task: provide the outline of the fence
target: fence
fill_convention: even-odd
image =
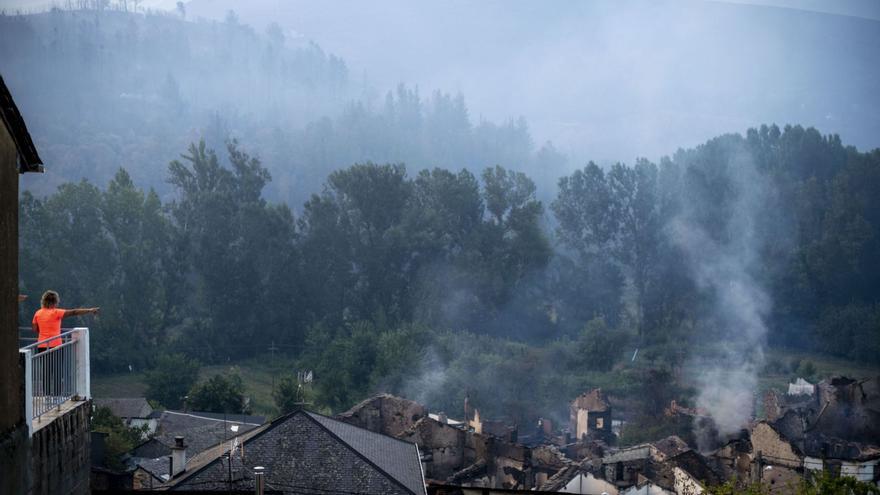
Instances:
[[[89,339],[88,328],[62,329],[62,336],[32,343],[20,348],[20,356],[23,361],[25,393],[25,417],[32,433],[35,420],[38,424],[45,414],[57,408],[69,400],[87,400],[90,396],[89,353]],[[60,340],[61,344],[54,347],[48,347],[48,343]]]

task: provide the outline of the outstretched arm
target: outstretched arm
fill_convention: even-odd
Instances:
[[[81,308],[71,309],[65,310],[62,318],[67,318],[67,317],[83,315],[90,314],[97,314],[101,308],[96,307],[94,308]]]

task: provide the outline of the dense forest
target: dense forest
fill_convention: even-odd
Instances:
[[[93,370],[98,373],[151,368],[163,354],[182,353],[203,363],[226,363],[264,354],[271,345],[316,373],[316,401],[337,410],[378,389],[402,393],[453,411],[465,390],[486,403],[487,412],[527,418],[589,384],[591,373],[614,369],[638,347],[653,369],[624,373],[624,384],[661,404],[674,392],[657,386],[672,363],[711,356],[733,367],[766,366],[759,352],[766,345],[824,352],[864,362],[879,362],[880,286],[880,150],[864,153],[809,128],[764,126],[745,133],[724,135],[655,163],[645,160],[603,168],[591,163],[560,180],[555,197],[547,206],[536,198],[534,183],[526,174],[496,166],[478,172],[435,168],[410,174],[403,164],[360,163],[332,172],[295,215],[287,205],[263,198],[272,174],[241,144],[230,140],[222,151],[195,142],[167,167],[166,179],[176,192],[170,201],[141,186],[121,167],[105,188],[85,180],[66,183],[43,199],[25,191],[21,200],[21,289],[32,297],[22,309],[23,325],[45,287],[60,290],[63,305],[100,305],[103,313],[88,325],[93,329]]]

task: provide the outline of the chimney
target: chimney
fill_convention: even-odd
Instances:
[[[444,424],[444,425],[448,423],[448,418],[445,412],[439,412],[438,415],[438,419],[440,423]]]
[[[265,468],[261,466],[254,467],[255,487],[255,495],[264,495],[265,486],[264,471]]]
[[[170,448],[172,452],[171,457],[172,460],[171,465],[171,472],[170,474],[172,478],[185,471],[186,457],[186,446],[184,443],[184,437],[180,436],[176,436],[174,439],[174,446]]]

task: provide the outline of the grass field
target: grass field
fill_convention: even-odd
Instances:
[[[788,351],[776,349],[768,351],[766,358],[767,365],[759,377],[758,388],[756,395],[759,415],[761,414],[761,399],[767,390],[774,388],[783,392],[787,390],[788,383],[797,378],[797,362],[803,367],[804,363],[809,362],[815,370],[813,376],[804,376],[813,383],[830,376],[841,375],[857,378],[880,375],[880,367],[851,362],[847,360],[822,355]],[[261,415],[272,416],[277,413],[272,397],[273,373],[277,381],[286,373],[296,373],[291,361],[278,358],[274,366],[269,355],[225,365],[202,366],[200,373],[200,380],[206,380],[212,376],[236,369],[243,379],[246,393],[250,398],[253,412]],[[141,373],[124,373],[122,374],[92,376],[92,391],[94,396],[99,398],[120,397],[143,397],[147,389]],[[615,377],[608,376],[611,381]]]
[[[203,366],[200,370],[199,381],[204,381],[215,375],[236,370],[242,378],[247,396],[250,397],[253,414],[272,416],[277,413],[272,397],[273,377],[273,370],[277,380],[286,373],[295,373],[289,362],[278,359],[274,367],[268,357],[256,358],[229,365],[221,365]],[[92,376],[91,384],[93,396],[99,398],[144,397],[147,387],[144,381],[142,373],[122,373],[118,374]]]

